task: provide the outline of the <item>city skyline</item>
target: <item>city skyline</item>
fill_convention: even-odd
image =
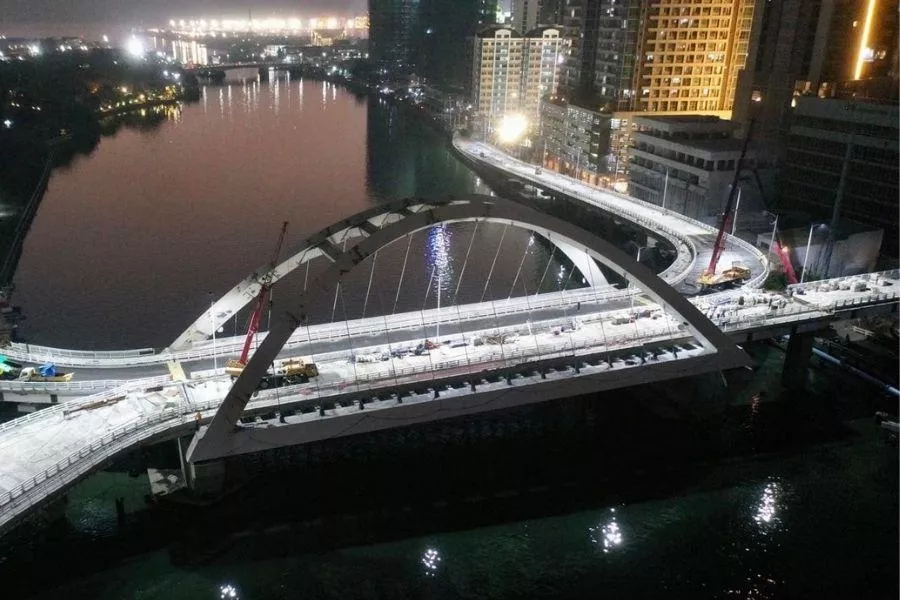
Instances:
[[[232,0],[192,0],[185,2],[178,0],[153,0],[149,2],[134,0],[47,0],[40,2],[25,0],[0,0],[0,34],[25,24],[55,24],[76,26],[80,24],[150,25],[167,23],[170,19],[211,18],[246,18],[250,11],[258,18],[319,14],[362,14],[368,9],[365,0],[308,0],[301,3],[282,0],[267,0],[244,2]]]

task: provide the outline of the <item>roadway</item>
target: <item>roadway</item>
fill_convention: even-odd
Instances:
[[[696,281],[708,265],[718,229],[673,211],[612,191],[599,188],[547,169],[537,169],[535,165],[521,161],[486,143],[456,137],[453,141],[455,148],[472,160],[502,171],[528,184],[563,195],[632,221],[665,238],[674,245],[679,254],[678,260],[687,260],[690,267],[678,271],[677,279],[667,281],[687,296],[699,292]],[[760,285],[770,269],[765,255],[742,239],[726,234],[726,246],[719,261],[720,271],[736,262],[748,266],[752,273],[751,288]],[[686,239],[695,256],[687,257],[678,242]]]

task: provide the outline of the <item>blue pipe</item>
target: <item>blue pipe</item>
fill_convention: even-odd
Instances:
[[[897,397],[900,397],[900,389],[887,384],[851,365],[847,364],[843,361],[826,353],[819,349],[814,347],[812,350],[815,355],[825,360],[841,367],[871,383],[880,387],[885,391]]]

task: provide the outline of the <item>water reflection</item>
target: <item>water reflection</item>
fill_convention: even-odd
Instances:
[[[622,544],[624,539],[622,531],[616,519],[614,507],[609,510],[613,516],[607,523],[589,528],[589,534],[592,542],[605,553],[608,553]]]
[[[773,522],[778,522],[777,511],[777,504],[779,489],[777,482],[772,482],[765,485],[762,495],[756,509],[753,519],[760,527],[764,531],[767,525]]]
[[[450,252],[453,234],[453,230],[442,224],[429,229],[425,246],[425,254],[426,264],[430,277],[427,289],[437,295],[436,303],[440,305],[440,300],[442,293],[448,302],[454,300],[446,296],[447,292],[453,289],[453,271]]]
[[[434,576],[439,566],[442,559],[438,550],[433,548],[429,548],[422,554],[421,562],[424,567],[426,577],[427,576]]]

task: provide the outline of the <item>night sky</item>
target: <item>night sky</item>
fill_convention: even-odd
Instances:
[[[138,24],[165,23],[171,18],[199,18],[246,17],[248,10],[253,10],[253,17],[282,16],[314,16],[364,14],[367,8],[366,0],[162,0],[0,0],[0,28],[16,23],[107,23]]]

